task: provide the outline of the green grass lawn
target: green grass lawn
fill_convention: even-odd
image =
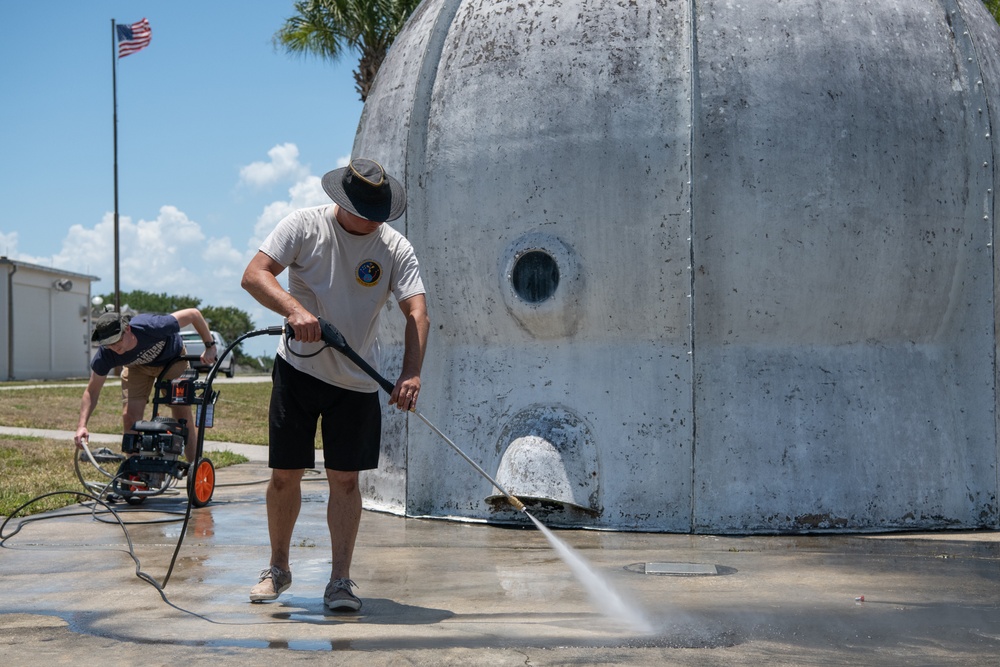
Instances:
[[[77,451],[73,444],[64,441],[33,437],[0,435],[0,516],[8,516],[30,500],[58,491],[86,491],[76,475],[73,458]],[[69,494],[60,494],[46,497],[23,509],[17,516],[26,516],[70,505],[86,499]],[[210,450],[206,447],[205,455],[217,469],[248,461],[247,457],[224,450]],[[86,475],[92,468],[90,463],[82,463],[81,467],[86,479],[98,479],[97,475]]]
[[[85,383],[81,382],[77,387],[58,386],[48,387],[35,385],[19,389],[2,389],[10,385],[0,382],[0,425],[5,426],[75,431],[80,409],[80,402]],[[220,393],[215,408],[215,427],[206,430],[205,441],[224,441],[248,444],[267,445],[267,419],[271,385],[266,383],[236,383],[213,386]],[[116,434],[122,433],[120,391],[118,386],[105,386],[88,426],[90,432]],[[169,416],[169,410],[161,410],[162,414]]]
[[[0,435],[0,516],[7,516],[30,499],[58,490],[84,490],[76,476],[73,459],[77,451],[70,438],[65,441],[42,438]],[[267,445],[267,415],[271,383],[234,383],[214,386],[220,392],[215,407],[215,426],[205,431],[204,453],[217,468],[247,461],[244,457],[212,447],[212,441]],[[31,386],[27,388],[3,388],[23,386],[29,383],[0,383],[0,426],[75,431],[84,381],[77,386]],[[119,387],[106,385],[89,423],[91,433],[122,434],[120,394]],[[20,515],[37,513],[76,503],[80,499],[64,493],[33,504]]]

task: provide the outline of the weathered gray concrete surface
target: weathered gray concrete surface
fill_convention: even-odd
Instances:
[[[693,230],[697,447],[694,528],[709,530],[804,530],[845,527],[858,529],[998,525],[993,253],[995,166],[994,115],[1000,83],[982,70],[997,59],[997,25],[977,4],[951,1],[730,3],[698,1],[700,110],[695,129]]]
[[[6,665],[140,664],[145,665],[253,665],[302,664],[320,659],[347,665],[900,665],[995,665],[1000,646],[1000,539],[996,531],[854,536],[737,537],[576,531],[557,532],[630,607],[645,615],[654,631],[646,635],[621,622],[608,604],[593,604],[583,581],[575,578],[538,531],[365,513],[352,573],[365,604],[360,615],[336,615],[323,611],[322,596],[329,565],[323,482],[307,482],[306,498],[293,543],[293,586],[276,602],[250,605],[246,594],[268,557],[263,498],[267,469],[258,462],[220,469],[215,501],[194,513],[163,599],[153,586],[137,577],[122,528],[86,513],[28,523],[12,536],[17,520],[7,526],[0,554],[0,663]],[[159,497],[137,510],[118,505],[143,573],[162,583],[181,527],[174,513],[185,509],[180,499]],[[698,564],[717,568],[716,576],[677,576],[641,574],[646,563]]]
[[[713,532],[907,529],[1000,526],[997,459],[994,223],[998,199],[996,109],[1000,108],[1000,29],[979,0],[621,0],[593,2],[425,0],[393,46],[365,107],[353,153],[379,157],[408,186],[409,210],[399,222],[422,258],[433,324],[421,401],[430,418],[490,472],[500,469],[511,440],[585,424],[579,448],[556,446],[576,482],[593,491],[591,522],[615,529]],[[460,461],[442,460],[440,444],[421,424],[389,417],[385,467],[369,479],[366,494],[388,509],[412,515],[488,517],[479,501],[493,489]],[[558,285],[547,272],[541,301],[519,293],[514,275],[520,257],[544,254],[558,270]]]

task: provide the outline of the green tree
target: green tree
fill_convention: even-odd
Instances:
[[[194,297],[169,295],[165,293],[155,294],[141,290],[120,293],[120,302],[123,309],[127,306],[131,310],[141,313],[148,313],[167,314],[186,308],[199,307],[200,300]],[[105,304],[114,304],[114,294],[101,295]]]
[[[201,308],[201,312],[209,322],[212,329],[216,331],[230,344],[243,334],[254,329],[254,327],[249,314],[235,307],[229,306],[224,307],[206,306]],[[233,348],[233,354],[236,361],[242,363],[244,355],[241,344]],[[222,355],[223,350],[217,352]]]
[[[201,299],[189,296],[170,295],[165,293],[155,294],[141,290],[120,293],[122,309],[137,313],[168,314],[186,308],[198,308],[209,323],[210,329],[218,332],[230,344],[241,335],[254,329],[253,322],[249,314],[235,307],[201,306]],[[234,361],[239,364],[249,364],[259,369],[263,366],[260,360],[244,355],[241,344],[233,348]],[[106,304],[112,304],[114,300],[114,293],[102,296]],[[224,350],[218,350],[220,355]]]
[[[286,20],[284,25],[275,35],[275,43],[285,48],[288,53],[310,54],[332,60],[338,60],[354,50],[360,54],[358,69],[353,71],[357,90],[362,101],[366,101],[376,75],[391,45],[420,0],[298,0],[294,6],[296,14]]]
[[[984,3],[989,11],[998,22],[1000,22],[1000,0],[984,0]]]

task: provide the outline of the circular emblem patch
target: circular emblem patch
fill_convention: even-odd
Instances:
[[[380,279],[382,271],[380,266],[374,260],[364,260],[358,267],[356,271],[356,278],[359,284],[366,286],[373,286],[377,285]]]

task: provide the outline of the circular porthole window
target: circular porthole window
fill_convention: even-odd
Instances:
[[[552,297],[555,293],[559,284],[559,268],[554,258],[548,253],[538,250],[533,250],[525,253],[515,260],[511,274],[512,286],[517,295],[529,303],[540,303]]]
[[[500,287],[507,310],[523,328],[537,338],[555,338],[574,334],[580,315],[579,300],[583,282],[578,257],[573,249],[556,236],[546,233],[532,232],[515,239],[507,248],[500,259]]]

